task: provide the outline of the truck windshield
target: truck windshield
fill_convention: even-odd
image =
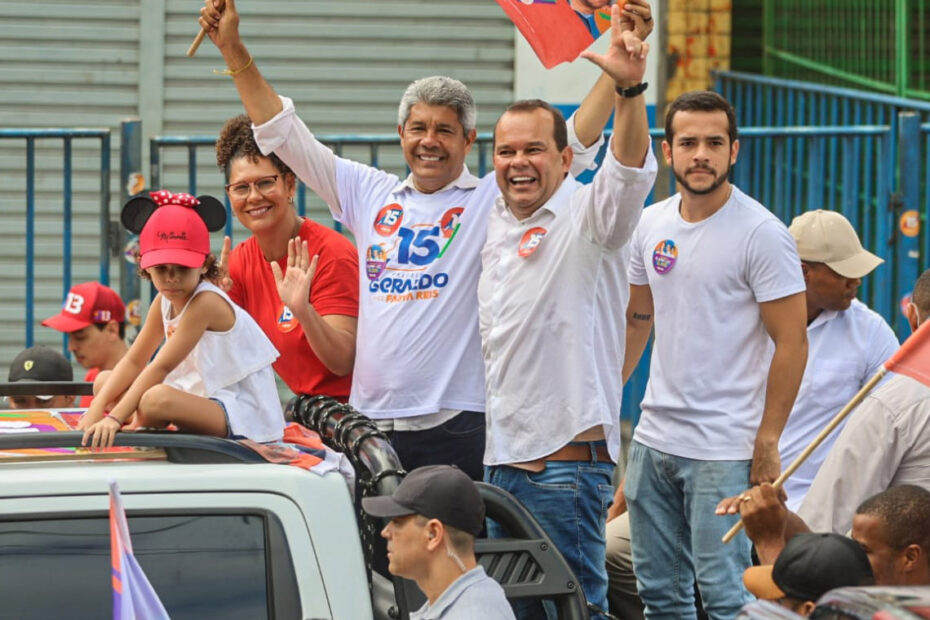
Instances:
[[[284,538],[278,522],[260,515],[233,515],[176,514],[151,516],[130,516],[129,521],[134,553],[172,619],[218,617],[236,619],[269,618],[269,601],[281,602],[281,591],[272,597],[268,593],[277,581],[283,581],[285,591],[296,585],[288,553],[284,558],[276,541]],[[32,619],[60,617],[98,619],[112,615],[109,525],[106,516],[92,518],[72,518],[8,521],[0,521],[0,598],[3,617]],[[268,580],[276,565],[285,566],[273,580]],[[296,608],[284,613],[279,608],[278,617],[299,613]],[[295,586],[293,603],[298,606]]]

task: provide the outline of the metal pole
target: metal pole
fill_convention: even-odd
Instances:
[[[895,78],[894,83],[896,95],[903,97],[907,95],[908,87],[908,29],[907,0],[895,0]]]
[[[895,214],[897,230],[895,253],[895,283],[894,298],[900,301],[904,295],[913,290],[913,285],[919,274],[920,188],[920,115],[915,112],[900,112],[898,116],[898,143],[897,154],[899,212]],[[900,312],[895,312],[894,326],[899,337],[907,335],[909,329]]]
[[[26,306],[25,310],[26,334],[26,348],[34,345],[34,298],[35,276],[35,160],[35,139],[29,136],[26,140],[26,194]]]
[[[132,187],[138,181],[143,169],[142,152],[142,122],[138,117],[121,120],[120,175],[120,208],[127,202],[132,192],[140,188]],[[123,250],[129,239],[129,235],[118,221],[112,223],[114,230],[110,255],[117,258],[119,266],[119,292],[124,302],[139,299],[140,284],[135,268],[122,258]]]

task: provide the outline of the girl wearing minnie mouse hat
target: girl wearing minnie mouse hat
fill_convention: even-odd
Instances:
[[[215,197],[175,194],[162,190],[145,197],[134,197],[124,206],[121,218],[125,228],[140,235],[139,273],[151,280],[158,291],[139,336],[111,373],[100,375],[95,383],[95,398],[78,425],[84,432],[83,445],[96,448],[112,446],[115,435],[134,414],[136,426],[161,428],[173,423],[181,431],[225,437],[238,436],[258,441],[273,441],[283,437],[284,419],[271,367],[279,353],[250,316],[232,302],[223,291],[208,281],[216,275],[216,262],[209,245],[209,233],[225,226],[226,210]]]

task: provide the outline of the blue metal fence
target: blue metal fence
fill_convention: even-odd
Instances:
[[[35,237],[36,199],[36,141],[53,139],[61,141],[63,157],[62,172],[62,299],[71,287],[72,263],[72,189],[73,167],[72,146],[75,139],[90,139],[100,142],[100,247],[99,280],[106,285],[109,281],[108,257],[109,225],[111,138],[109,129],[63,129],[0,129],[0,139],[23,141],[25,146],[26,184],[26,200],[25,215],[26,219],[25,296],[26,300],[25,315],[26,328],[25,341],[27,347],[34,345]]]
[[[819,143],[811,153],[796,149],[796,158],[784,158],[778,168],[752,166],[754,176],[765,177],[768,170],[774,171],[768,180],[775,188],[793,179],[816,175],[824,178],[824,184],[812,186],[801,203],[805,209],[824,208],[842,211],[854,222],[869,249],[890,244],[897,250],[889,254],[882,278],[866,279],[864,293],[890,279],[888,295],[883,290],[875,301],[879,310],[903,338],[907,328],[897,308],[907,297],[918,274],[930,266],[930,236],[926,231],[930,209],[930,176],[927,172],[928,151],[922,124],[930,121],[930,102],[920,101],[813,83],[779,79],[736,72],[717,73],[716,89],[734,105],[740,126],[830,126],[847,128],[874,125],[890,127],[887,144],[866,143],[858,150],[839,135]],[[868,177],[858,193],[846,192],[837,171],[854,168],[858,163],[860,174]],[[891,172],[873,177],[875,169],[868,166],[876,157],[875,148],[883,149],[877,156]],[[751,155],[758,157],[758,149],[770,149],[763,143],[754,146]],[[886,230],[877,225],[887,223]]]

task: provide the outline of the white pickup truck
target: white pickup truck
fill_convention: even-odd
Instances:
[[[108,480],[117,479],[124,501],[136,556],[172,618],[254,618],[362,620],[387,618],[403,619],[423,602],[422,595],[413,583],[383,575],[383,547],[377,534],[381,526],[358,513],[358,500],[362,495],[390,493],[404,475],[387,441],[367,418],[329,399],[299,397],[288,407],[293,418],[321,434],[327,445],[348,455],[356,470],[356,497],[352,496],[344,478],[336,472],[322,476],[293,467],[269,463],[250,448],[229,440],[167,432],[128,432],[117,435],[117,444],[155,451],[119,454],[119,458],[44,459],[39,456],[0,460],[0,619],[107,618],[112,610],[108,514]],[[489,516],[506,526],[515,538],[478,541],[476,551],[487,572],[503,584],[509,597],[541,597],[555,601],[560,617],[572,620],[588,617],[584,598],[573,574],[529,513],[506,492],[481,484]],[[82,436],[78,432],[0,433],[0,452],[18,449],[75,447]]]

